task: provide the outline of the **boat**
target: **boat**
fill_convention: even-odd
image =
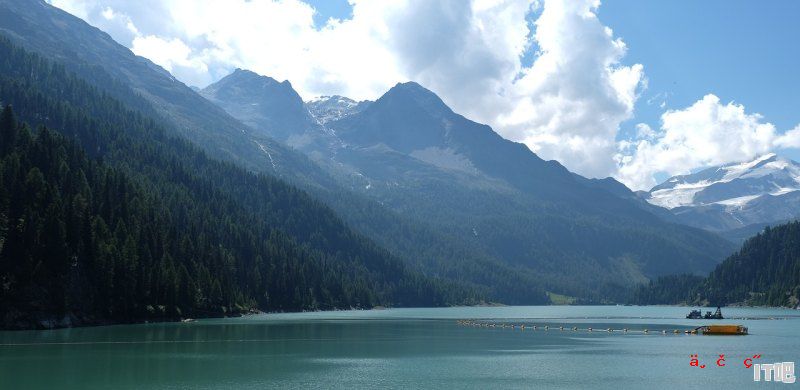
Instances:
[[[693,310],[685,317],[688,319],[724,319],[724,318],[721,312],[721,308],[718,306],[715,312],[707,311],[704,316],[700,310]]]
[[[722,313],[721,312],[721,308],[718,306],[714,314],[713,315],[710,311],[706,311],[706,313],[704,317],[704,319],[723,319]]]
[[[698,327],[697,329],[701,334],[706,335],[748,335],[748,328],[742,325],[725,325],[710,325]]]

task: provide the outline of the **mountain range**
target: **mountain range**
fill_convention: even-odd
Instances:
[[[656,186],[642,196],[650,203],[670,210],[678,222],[720,233],[733,238],[734,240],[748,237],[763,229],[767,225],[775,225],[800,217],[800,164],[772,153],[756,157],[751,160],[706,168],[695,173],[673,177]]]
[[[27,52],[35,53],[122,107],[153,122],[165,135],[190,143],[213,159],[254,174],[264,175],[307,194],[315,205],[331,212],[337,220],[328,225],[358,235],[350,241],[358,248],[381,248],[403,263],[410,275],[454,287],[445,291],[468,291],[457,298],[436,300],[453,302],[477,296],[484,300],[515,304],[547,303],[546,292],[568,295],[585,302],[615,301],[628,287],[659,276],[681,272],[706,273],[733,250],[733,244],[710,232],[675,222],[670,213],[645,201],[613,179],[587,179],[570,172],[556,161],[544,161],[524,145],[504,139],[486,125],[476,123],[450,109],[435,93],[414,82],[399,83],[373,102],[359,102],[340,96],[323,97],[305,102],[289,83],[240,69],[200,91],[185,86],[165,70],[116,43],[107,34],[40,0],[0,0],[0,34]],[[229,188],[218,188],[246,207],[260,207],[259,200],[286,217],[287,234],[302,245],[313,237],[324,252],[338,259],[332,236],[304,235],[314,222],[282,213],[273,193],[240,185],[235,195]],[[31,106],[21,115],[34,126],[49,120],[46,115]],[[124,160],[114,160],[108,152],[91,144],[92,154],[125,168]],[[371,282],[381,281],[387,268],[379,268]],[[180,162],[188,152],[171,149]],[[292,206],[303,209],[313,207],[304,201]],[[141,133],[141,142],[148,142],[147,133]],[[45,94],[59,90],[41,87]],[[394,295],[385,293],[383,304]]]
[[[472,121],[452,111],[437,95],[414,82],[399,83],[374,102],[358,102],[342,97],[315,99],[304,104],[297,92],[287,92],[285,83],[244,70],[238,70],[203,90],[201,94],[253,128],[267,129],[290,116],[293,132],[287,127],[267,134],[293,146],[328,171],[340,183],[352,191],[375,200],[390,209],[477,248],[480,254],[535,274],[546,289],[579,296],[602,296],[620,287],[649,279],[653,276],[677,271],[704,272],[715,264],[714,258],[730,250],[731,246],[713,235],[664,221],[628,189],[612,179],[590,180],[573,174],[557,162],[541,160],[524,145],[508,141],[487,126]],[[443,270],[437,259],[422,259],[421,266],[429,273]],[[291,100],[276,105],[293,110],[274,110],[266,107],[277,99]]]

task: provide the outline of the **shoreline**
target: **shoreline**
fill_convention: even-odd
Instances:
[[[17,326],[0,328],[0,332],[34,331],[97,327],[123,325],[180,323],[179,322],[189,323],[198,320],[221,318],[237,318],[268,314],[305,313],[351,311],[376,311],[405,308],[411,309],[416,308],[454,308],[487,307],[511,307],[516,305],[507,305],[499,303],[482,303],[473,305],[461,305],[426,307],[392,307],[378,306],[371,308],[353,308],[288,311],[264,311],[256,309],[251,309],[247,311],[229,313],[228,315],[214,315],[173,318],[167,317],[142,319],[127,321],[119,321],[82,317],[70,314],[57,321],[54,317],[41,317],[37,319],[30,319],[16,322]],[[706,307],[702,306],[680,304],[626,305],[620,304],[598,305],[565,305],[533,305],[537,306],[613,306],[658,307]],[[800,310],[796,308],[777,306],[728,305],[724,307],[737,308],[770,309]]]

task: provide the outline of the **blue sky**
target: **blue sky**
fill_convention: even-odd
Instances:
[[[630,119],[618,137],[625,139],[633,129],[631,123],[642,122],[657,124],[664,109],[658,105],[666,101],[665,108],[681,108],[689,105],[705,94],[713,92],[725,102],[734,101],[742,104],[751,111],[759,113],[782,130],[791,129],[800,121],[800,1],[704,0],[604,0],[598,12],[599,19],[627,43],[628,51],[624,62],[645,64],[649,86],[636,105],[634,118]],[[318,11],[313,20],[320,27],[330,18],[347,19],[352,16],[352,7],[347,0],[307,0]],[[788,150],[783,153],[800,160],[800,151]],[[531,63],[532,51],[526,56]],[[535,18],[536,12],[528,18]]]
[[[599,16],[617,35],[623,37],[628,46],[626,61],[645,64],[650,86],[637,104],[636,119],[653,122],[662,112],[656,104],[648,106],[647,100],[658,94],[668,94],[667,108],[685,107],[706,93],[713,92],[724,101],[733,100],[743,104],[751,111],[760,113],[780,129],[792,129],[800,120],[800,25],[797,18],[800,13],[800,1],[778,1],[706,0],[702,1],[606,0],[600,9]]]
[[[223,2],[211,0],[47,0],[103,30],[136,53],[162,66],[186,84],[202,87],[218,80],[239,66],[291,83],[305,99],[324,94],[339,94],[358,99],[375,99],[397,82],[413,80],[434,91],[456,111],[476,121],[489,124],[504,137],[521,142],[543,158],[557,160],[571,170],[589,177],[613,176],[633,189],[646,189],[669,176],[776,152],[800,161],[800,74],[798,70],[800,32],[799,1],[687,0],[505,0],[230,0]]]
[[[687,107],[707,93],[714,93],[724,102],[734,101],[743,105],[750,111],[761,114],[779,130],[789,130],[800,122],[800,25],[797,18],[800,13],[800,1],[759,2],[740,0],[636,0],[605,0],[599,10],[598,15],[601,21],[626,42],[628,51],[624,62],[645,64],[648,84],[635,106],[634,117],[622,123],[617,139],[628,139],[635,131],[635,124],[641,122],[657,125],[664,110]],[[322,26],[329,17],[345,19],[352,17],[352,8],[346,0],[308,0],[318,13],[314,17],[316,24]],[[800,161],[800,150],[786,149],[780,153]],[[533,62],[534,50],[529,50],[522,64]],[[666,179],[669,173],[657,173],[658,181]],[[535,20],[538,11],[528,16]],[[698,166],[690,170],[696,171],[705,167]]]
[[[329,18],[344,19],[349,19],[352,15],[352,7],[347,0],[309,0],[305,1],[312,6],[317,12],[314,16],[315,25],[322,26],[326,23]]]

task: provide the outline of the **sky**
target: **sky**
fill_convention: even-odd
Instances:
[[[614,177],[635,190],[645,190],[671,176],[774,152],[795,159],[800,158],[800,87],[799,2],[724,0],[605,0],[335,0],[47,0],[110,34],[116,41],[168,70],[187,85],[203,87],[220,79],[238,67],[290,82],[305,99],[336,93],[359,100],[374,100],[398,82],[415,81],[435,92],[457,112],[473,120],[491,125],[501,136],[525,144],[542,158],[557,160],[571,170],[588,177]]]

